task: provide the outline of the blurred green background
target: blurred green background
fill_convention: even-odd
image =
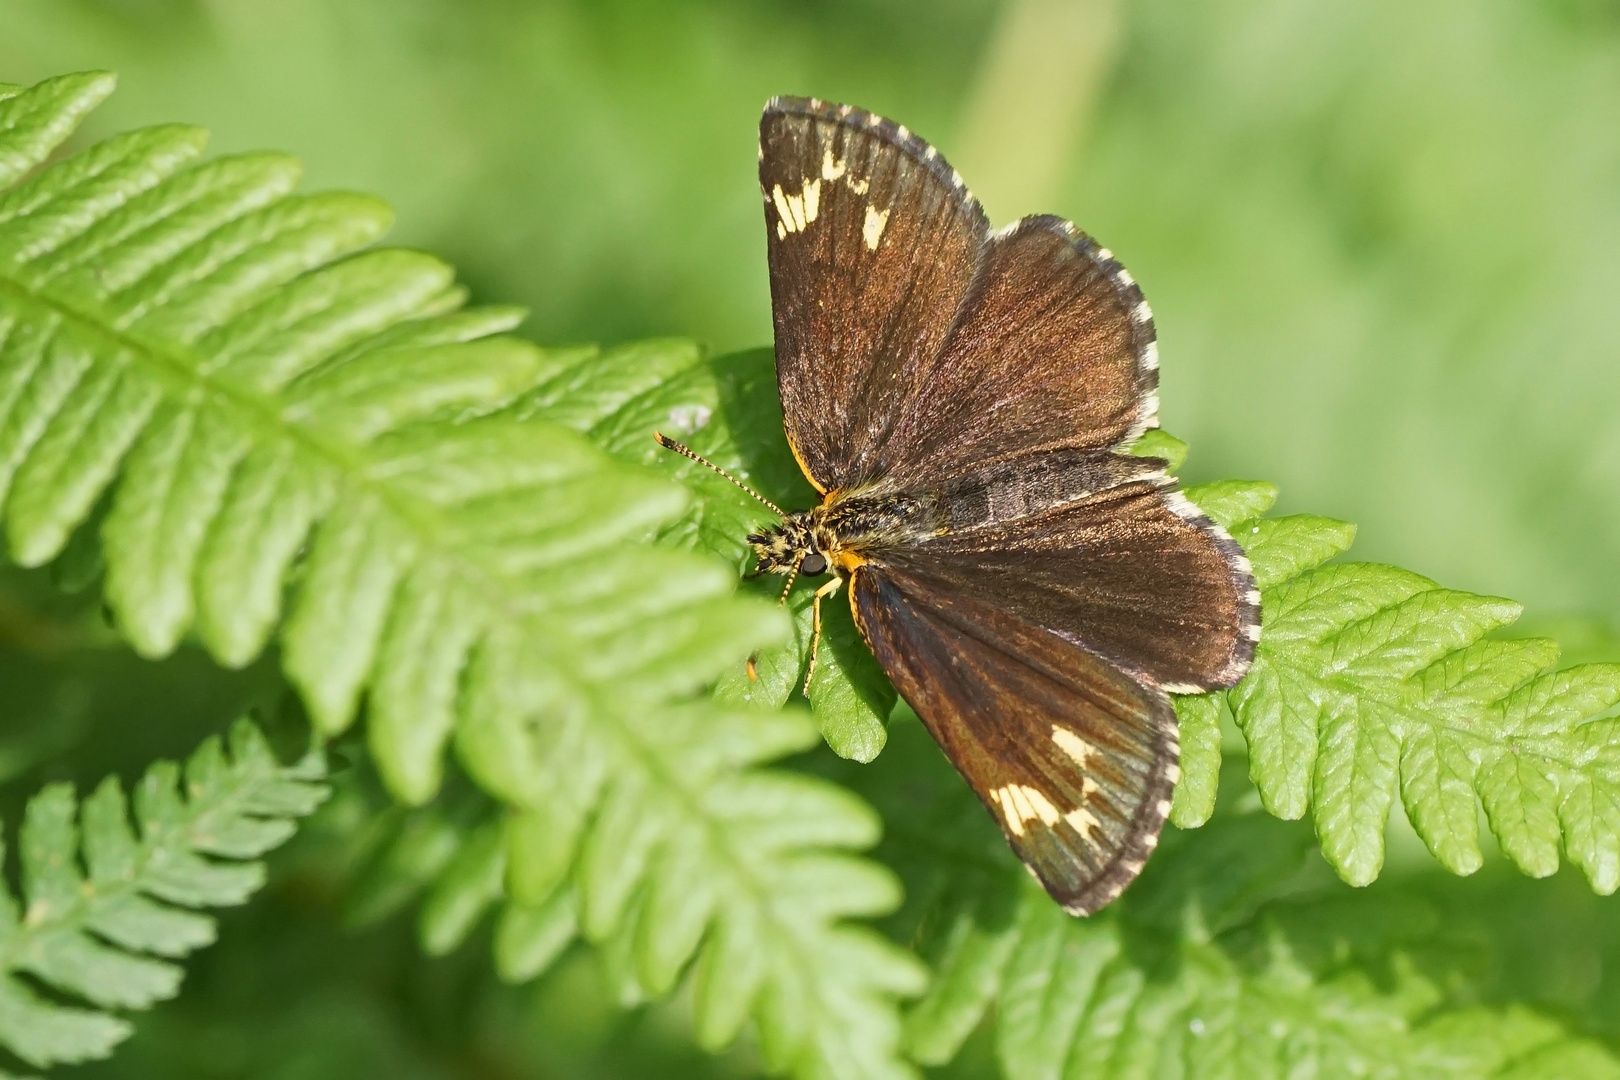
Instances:
[[[528,304],[527,334],[546,343],[688,334],[721,351],[768,343],[771,328],[754,148],[758,108],[775,92],[848,100],[901,120],[940,146],[1000,223],[1040,210],[1068,216],[1119,254],[1152,300],[1162,344],[1164,424],[1194,446],[1188,477],[1243,476],[1277,481],[1283,512],[1311,510],[1359,522],[1358,556],[1396,562],[1455,587],[1512,596],[1587,657],[1620,658],[1604,626],[1620,610],[1620,0],[872,0],[0,0],[0,81],[25,83],[73,69],[113,68],[122,90],[91,118],[77,145],[132,126],[183,119],[213,128],[215,150],[287,149],[306,161],[309,186],[377,191],[399,210],[395,239],[451,258],[480,301]],[[480,946],[447,961],[422,960],[403,936],[346,936],[329,912],[351,854],[319,829],[285,885],[226,923],[223,944],[196,964],[185,998],[153,1014],[129,1049],[95,1076],[635,1076],[678,1072],[671,1055],[709,1075],[747,1073],[747,1056],[703,1065],[679,1034],[681,1009],[624,1014],[580,953],[531,991],[495,988]],[[0,731],[0,775],[31,789],[62,744],[117,745],[116,759],[78,755],[85,778],[179,752],[246,703],[278,691],[264,669],[227,676],[187,652],[146,675],[104,638],[72,639],[90,597],[56,623],[42,594],[20,606],[0,595],[0,632],[14,686],[82,684],[73,700],[10,698],[9,719],[34,715],[45,743]],[[337,838],[365,814],[341,799],[323,827]],[[319,999],[288,992],[338,968]],[[307,933],[255,934],[252,926],[302,922]],[[156,697],[130,702],[118,689],[138,681]]]
[[[1119,253],[1152,299],[1163,344],[1165,426],[1194,444],[1190,475],[1266,477],[1283,486],[1281,509],[1329,513],[1361,524],[1357,555],[1397,562],[1456,587],[1514,596],[1537,617],[1620,614],[1620,421],[1620,5],[1613,0],[1209,0],[798,0],[579,0],[0,0],[0,77],[18,83],[86,66],[117,69],[122,88],[80,138],[176,118],[211,126],[218,151],[271,147],[300,154],[312,185],[378,191],[400,211],[395,239],[453,258],[480,300],[529,304],[528,334],[545,343],[683,333],[723,350],[766,343],[771,332],[753,149],[758,108],[773,92],[851,100],[904,121],[952,157],[998,223],[1035,210],[1068,215]]]

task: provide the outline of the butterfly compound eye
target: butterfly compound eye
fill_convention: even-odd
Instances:
[[[828,563],[824,555],[818,552],[811,552],[802,561],[800,565],[800,573],[806,576],[817,576],[827,571]]]

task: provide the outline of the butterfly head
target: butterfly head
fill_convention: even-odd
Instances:
[[[797,574],[812,577],[828,572],[830,561],[825,543],[819,540],[810,512],[787,514],[781,524],[747,537],[758,559],[755,573]]]

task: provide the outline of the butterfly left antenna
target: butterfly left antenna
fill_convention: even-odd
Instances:
[[[781,517],[786,519],[787,515],[781,508],[730,473],[702,457],[684,445],[655,432],[655,440],[662,446],[708,468],[724,478]]]

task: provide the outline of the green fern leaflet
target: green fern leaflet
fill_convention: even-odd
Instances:
[[[244,719],[231,730],[228,753],[216,737],[203,742],[182,768],[166,761],[152,765],[133,791],[133,829],[129,802],[116,779],[109,777],[80,805],[69,784],[51,784],[30,800],[18,840],[23,882],[21,902],[0,884],[0,1043],[35,1067],[106,1056],[132,1029],[114,1010],[140,1010],[177,993],[183,970],[173,961],[215,940],[214,920],[195,909],[241,904],[263,885],[266,870],[257,858],[286,841],[326,795],[323,759],[313,754],[291,768],[279,764],[256,726]],[[27,975],[90,1007],[63,1006],[40,997],[18,975]]]
[[[850,853],[876,839],[871,813],[828,784],[758,767],[805,744],[801,722],[717,706],[696,694],[790,630],[771,603],[736,594],[735,574],[711,556],[645,542],[682,522],[692,500],[680,486],[607,455],[573,430],[684,357],[684,346],[653,343],[628,356],[618,385],[600,361],[575,385],[578,350],[545,350],[498,334],[519,320],[510,309],[468,310],[447,266],[421,253],[367,248],[389,224],[387,207],[364,195],[297,195],[297,163],[276,154],[201,160],[202,132],[174,125],[121,135],[44,168],[48,155],[113,85],[106,74],[55,78],[0,101],[0,340],[0,486],[11,553],[27,566],[56,558],[101,502],[107,600],[124,634],[143,655],[162,656],[191,633],[223,664],[245,664],[278,635],[282,663],[323,734],[343,732],[365,704],[368,747],[392,793],[415,804],[434,796],[452,743],[468,773],[516,812],[476,870],[506,876],[518,903],[555,916],[576,901],[581,932],[610,951],[624,952],[646,993],[662,993],[693,970],[703,1038],[721,1043],[752,1018],[772,1067],[806,1076],[903,1076],[896,997],[921,989],[921,969],[907,954],[845,921],[891,909],[899,893],[884,870]],[[535,921],[501,936],[533,960]]]

